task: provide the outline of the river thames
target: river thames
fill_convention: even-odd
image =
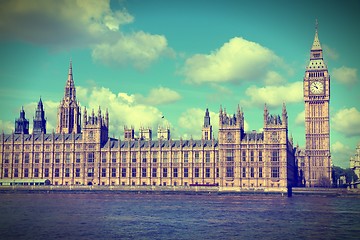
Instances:
[[[180,194],[147,194],[125,193],[64,193],[0,193],[0,239],[360,239],[360,196],[344,197],[314,196],[299,195],[288,198],[280,195],[252,194],[234,195],[202,194],[198,195]]]

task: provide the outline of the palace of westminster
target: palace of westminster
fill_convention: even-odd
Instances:
[[[305,109],[305,125],[306,147],[302,149],[293,146],[293,141],[288,135],[288,118],[285,103],[279,116],[270,114],[265,104],[263,118],[263,132],[244,132],[244,114],[239,106],[234,114],[229,114],[221,106],[219,112],[219,126],[217,140],[213,134],[208,108],[205,112],[201,139],[175,140],[171,138],[169,128],[158,127],[157,139],[152,139],[152,130],[148,128],[140,128],[137,138],[133,128],[124,128],[124,139],[109,138],[109,113],[101,111],[100,106],[96,113],[84,109],[82,115],[76,95],[71,61],[63,98],[58,109],[56,132],[47,133],[45,114],[41,98],[38,103],[33,122],[33,131],[29,135],[29,122],[26,118],[24,110],[20,110],[20,116],[15,122],[15,131],[11,134],[1,133],[0,138],[0,185],[26,184],[35,185],[42,181],[54,185],[101,185],[114,186],[118,185],[133,186],[145,185],[158,186],[218,186],[225,189],[284,189],[294,186],[304,186],[308,187],[321,186],[323,182],[331,183],[331,171],[329,119],[330,77],[324,59],[316,28],[314,41],[310,53],[310,62],[306,69],[303,86]]]

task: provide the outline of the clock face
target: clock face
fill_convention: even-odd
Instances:
[[[311,93],[316,94],[318,94],[323,93],[324,87],[322,82],[318,81],[315,81],[310,84],[310,89]]]

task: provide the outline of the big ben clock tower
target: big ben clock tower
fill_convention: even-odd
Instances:
[[[303,85],[305,108],[305,132],[306,138],[305,161],[305,167],[304,171],[306,184],[307,187],[324,186],[328,185],[331,181],[331,166],[330,143],[329,109],[330,95],[330,76],[326,65],[323,59],[323,53],[318,36],[317,22],[314,41],[310,53],[310,62],[306,69]]]

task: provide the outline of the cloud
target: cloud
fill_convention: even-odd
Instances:
[[[0,120],[0,130],[5,133],[12,133],[12,131],[16,130],[13,128],[15,128],[14,126],[14,122]]]
[[[0,6],[0,30],[2,33],[0,38],[25,41],[37,44],[45,44],[53,46],[80,46],[86,43],[94,43],[102,39],[109,37],[109,33],[119,30],[120,25],[126,24],[133,21],[133,17],[124,9],[116,11],[111,10],[109,0],[81,0],[77,1],[69,0],[37,0],[33,1],[19,0],[1,1]]]
[[[112,10],[110,6],[110,0],[36,0],[32,1],[22,0],[14,0],[12,1],[0,1],[0,40],[14,40],[28,42],[36,44],[43,45],[56,49],[89,48],[92,50],[92,56],[95,61],[114,66],[133,66],[139,69],[143,69],[162,55],[170,55],[174,54],[172,49],[168,48],[165,36],[146,33],[140,31],[127,34],[121,32],[121,26],[133,22],[134,18],[126,9]]]
[[[148,96],[144,97],[144,96],[139,94],[135,95],[133,99],[130,101],[135,101],[139,103],[147,104],[152,105],[156,105],[167,104],[172,103],[177,101],[182,98],[181,97],[179,93],[175,91],[168,88],[162,87],[158,87],[160,88],[155,88],[151,89]]]
[[[326,54],[326,58],[328,57],[333,60],[337,60],[339,56],[339,55],[336,51],[336,50],[331,48],[327,45],[326,44],[322,44],[322,45],[324,52],[325,56]]]
[[[151,63],[156,60],[162,55],[166,54],[168,50],[167,41],[165,37],[161,35],[154,35],[150,34],[140,31],[141,32],[136,32],[129,35],[121,35],[114,43],[106,42],[99,44],[95,46],[92,52],[92,56],[95,61],[101,62],[107,65],[121,65],[125,66],[129,64],[129,63],[136,68],[140,69],[144,69]]]
[[[295,120],[296,125],[303,125],[304,127],[305,121],[305,111],[300,112],[296,117]]]
[[[344,84],[349,85],[353,84],[358,81],[357,70],[356,68],[351,68],[343,66],[342,67],[336,68],[333,69],[332,73],[332,77],[337,81]]]
[[[268,71],[266,74],[265,79],[264,81],[265,85],[277,85],[286,83],[286,81],[278,72],[272,71]]]
[[[360,112],[354,107],[350,108],[346,108],[342,109],[335,113],[331,120],[332,126],[332,128],[340,133],[341,133],[348,137],[356,136],[360,136]]]
[[[282,61],[273,52],[257,43],[249,41],[239,37],[236,37],[231,39],[219,49],[209,54],[196,54],[186,60],[185,65],[182,70],[187,82],[197,84],[210,83],[233,82],[239,83],[245,81],[257,80],[265,77],[268,71],[267,69],[275,63],[279,64]]]
[[[178,121],[178,125],[180,129],[178,131],[184,139],[190,139],[191,136],[194,139],[201,139],[202,137],[202,127],[204,123],[205,109],[195,108],[190,108],[181,114]],[[213,132],[218,129],[218,114],[209,110],[210,118],[210,122],[213,127]],[[215,136],[217,137],[217,133]]]
[[[124,126],[133,126],[137,132],[141,126],[149,127],[156,130],[159,125],[163,123],[161,118],[163,115],[161,111],[155,107],[145,104],[135,102],[135,95],[130,95],[126,93],[113,93],[110,89],[102,87],[85,88],[78,86],[77,94],[79,99],[82,99],[83,106],[87,106],[88,115],[89,113],[90,115],[93,108],[96,114],[100,105],[103,113],[107,107],[109,113],[110,135],[114,134],[122,134],[124,129]],[[118,135],[114,137],[119,137]]]
[[[350,148],[339,141],[337,141],[331,145],[331,149],[333,153],[344,153],[349,154],[347,153],[351,152],[351,149]]]
[[[269,107],[275,107],[280,106],[283,102],[288,103],[292,103],[301,102],[303,99],[303,83],[299,81],[300,82],[289,83],[285,85],[279,86],[267,86],[258,88],[257,86],[252,86],[247,89],[244,93],[251,99],[247,100],[241,100],[241,104],[245,106],[254,106],[252,105],[263,106],[265,102]]]

